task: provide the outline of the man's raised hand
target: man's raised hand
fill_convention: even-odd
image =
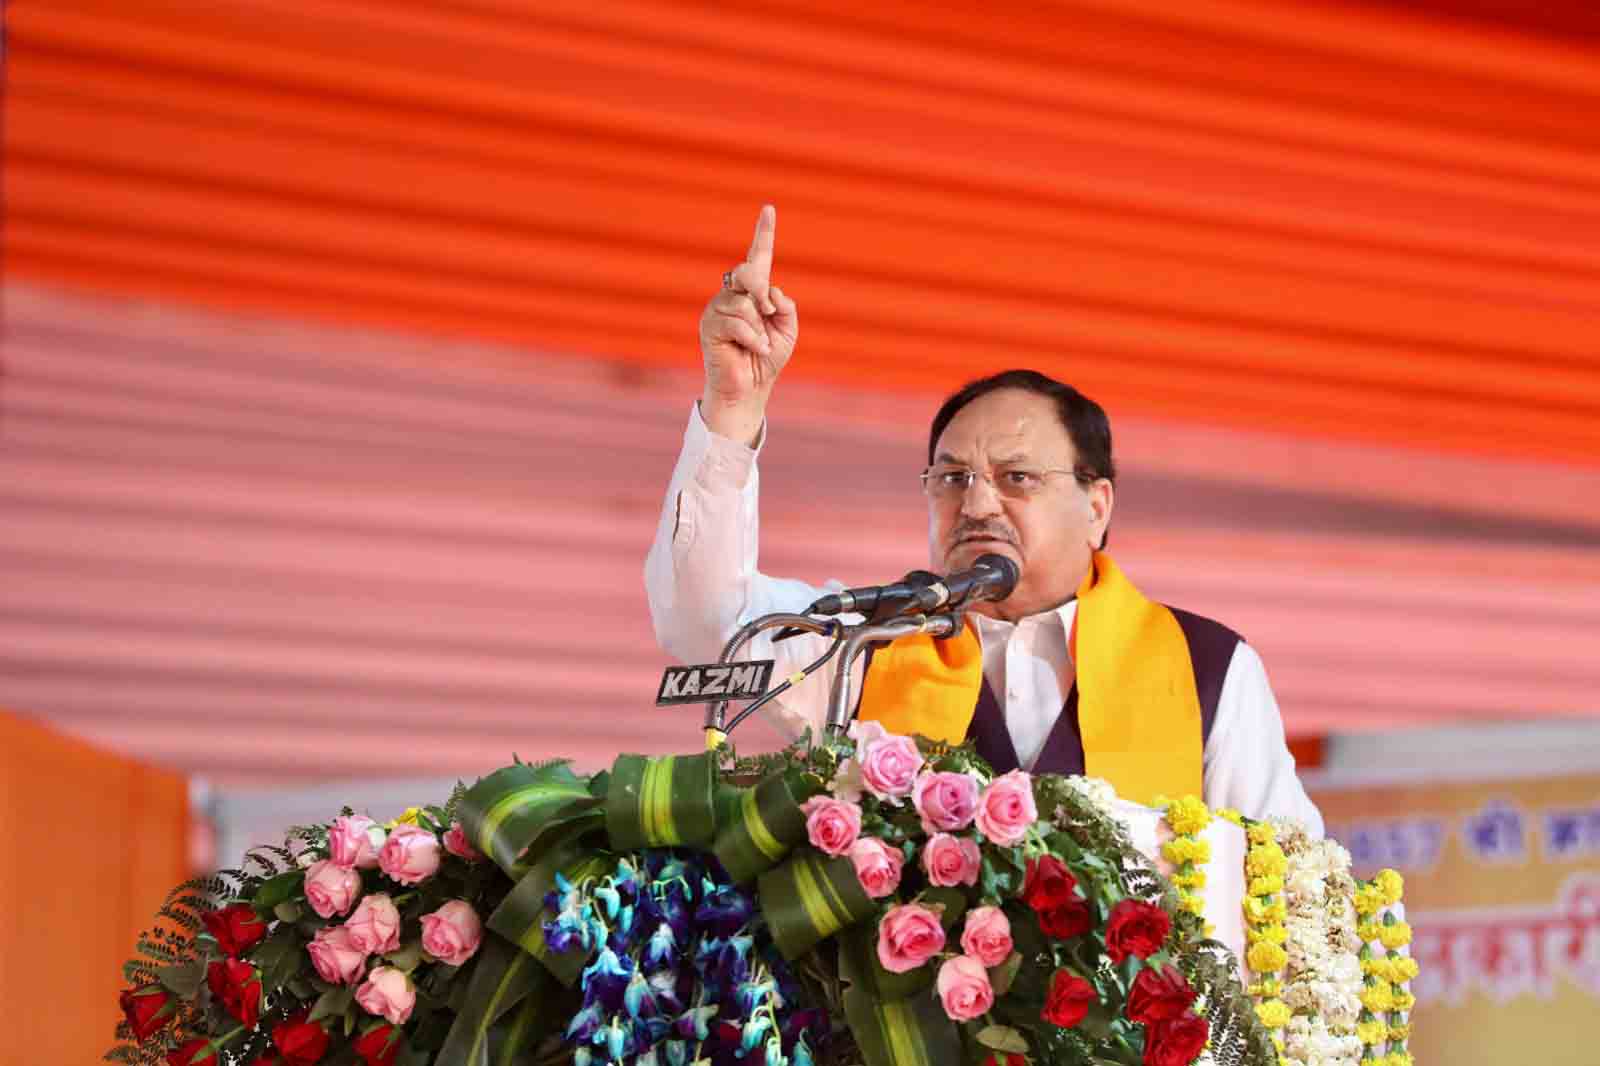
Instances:
[[[712,431],[748,443],[755,442],[774,383],[791,356],[798,336],[797,306],[771,280],[776,224],[776,209],[769,204],[761,209],[747,259],[725,275],[723,286],[708,303],[700,321],[700,339],[705,368],[705,388],[701,400],[701,414]]]

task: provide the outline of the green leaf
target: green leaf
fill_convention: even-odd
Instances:
[[[461,797],[457,813],[471,842],[504,870],[512,870],[524,850],[552,825],[552,819],[573,807],[597,808],[600,801],[590,794],[588,783],[576,775],[565,762],[559,762],[539,767],[518,763],[498,770],[479,781]]]
[[[305,870],[293,870],[268,879],[258,888],[252,903],[258,912],[265,914],[270,913],[281,903],[287,902],[300,893],[305,877]]]
[[[398,950],[387,955],[383,956],[389,965],[406,973],[410,974],[415,970],[421,961],[422,951],[421,940],[415,940],[405,944]]]
[[[465,1000],[432,1066],[491,1066],[491,1030],[501,1017],[531,996],[542,1006],[553,979],[536,959],[497,936],[484,939]]]
[[[197,959],[190,962],[157,968],[156,975],[161,985],[183,1000],[189,1000],[195,997],[204,981],[206,965],[203,960]]]
[[[349,986],[329,989],[322,994],[314,1004],[306,1020],[313,1022],[326,1018],[343,1015],[354,1002],[354,989]]]
[[[1022,955],[1014,950],[1001,964],[989,970],[990,982],[996,998],[1002,997],[1007,993],[1020,969],[1022,961]]]
[[[275,917],[282,921],[290,923],[298,922],[305,911],[298,902],[292,900],[279,903],[272,910]]]
[[[993,1050],[1009,1054],[1028,1054],[1028,1045],[1022,1034],[1016,1029],[1004,1026],[992,1025],[979,1031],[976,1038],[979,1043]]]
[[[253,950],[250,959],[261,969],[263,993],[271,995],[294,978],[307,958],[304,952],[304,944],[294,926],[284,924]]]

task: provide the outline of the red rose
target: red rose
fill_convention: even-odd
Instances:
[[[329,1035],[321,1024],[305,1021],[306,1013],[301,1013],[277,1025],[272,1032],[273,1042],[283,1057],[286,1066],[311,1066],[322,1058],[329,1046]]]
[[[1083,901],[1074,899],[1063,904],[1041,911],[1038,915],[1040,926],[1047,935],[1055,939],[1065,939],[1083,934],[1089,930],[1092,924],[1089,909]]]
[[[118,1000],[127,1022],[136,1040],[142,1042],[161,1030],[176,1013],[176,1005],[173,995],[163,987],[152,984],[122,991]]]
[[[403,1043],[398,1029],[392,1025],[386,1024],[373,1029],[357,1038],[352,1044],[354,1051],[363,1058],[367,1066],[392,1066],[396,1059]]]
[[[1042,1015],[1043,1019],[1063,1028],[1073,1028],[1083,1020],[1091,1004],[1097,1001],[1098,996],[1093,985],[1082,977],[1064,969],[1056,971],[1052,978]]]
[[[1141,970],[1134,979],[1127,1002],[1126,1015],[1132,1021],[1151,1024],[1176,1018],[1186,1013],[1195,998],[1195,993],[1181,973],[1173,966],[1146,968]]]
[[[202,920],[207,931],[217,942],[223,954],[235,957],[241,957],[268,935],[268,925],[250,905],[241,903],[202,915]]]
[[[212,962],[207,969],[207,982],[214,997],[223,1004],[227,1012],[247,1028],[254,1028],[259,1019],[262,994],[260,974],[248,963],[233,958]]]
[[[1077,883],[1074,876],[1060,859],[1050,855],[1046,855],[1027,863],[1022,899],[1038,913],[1077,900]]]
[[[167,1053],[166,1060],[169,1066],[216,1066],[218,1061],[216,1049],[208,1038],[198,1037],[187,1042],[178,1048]]]
[[[1026,1066],[1027,1060],[1023,1054],[1009,1053],[1005,1055],[1004,1066]],[[985,1061],[984,1066],[1001,1066],[992,1052]]]
[[[1159,907],[1144,901],[1129,898],[1116,904],[1110,914],[1106,936],[1107,952],[1113,963],[1121,964],[1130,954],[1144,960],[1161,947],[1170,932],[1171,918]]]
[[[1147,1027],[1143,1060],[1144,1066],[1188,1066],[1205,1048],[1209,1035],[1209,1025],[1205,1019],[1193,1013],[1186,1013],[1176,1018]]]

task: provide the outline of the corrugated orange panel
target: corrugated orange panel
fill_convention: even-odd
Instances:
[[[102,289],[470,335],[659,365],[692,365],[697,308],[741,247],[759,201],[780,203],[778,273],[801,304],[805,339],[793,376],[921,391],[1005,365],[1029,363],[1080,382],[1119,412],[1600,464],[1600,135],[1586,118],[1600,102],[1600,55],[1584,48],[1355,7],[1214,0],[1173,7],[1148,0],[1095,0],[976,18],[964,4],[791,2],[737,8],[640,0],[562,11],[496,0],[400,7],[363,0],[284,10],[263,0],[209,4],[78,0],[15,9],[5,122],[8,272]]]

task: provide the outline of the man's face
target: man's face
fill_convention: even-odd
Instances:
[[[936,445],[933,471],[970,469],[978,474],[967,489],[948,498],[929,495],[930,565],[945,573],[969,567],[982,554],[995,553],[1010,557],[1021,567],[1021,579],[1012,594],[1001,603],[977,605],[973,611],[1011,620],[1050,609],[1072,597],[1088,570],[1093,546],[1099,543],[1114,502],[1111,483],[1101,480],[1086,486],[1073,477],[1076,452],[1050,398],[1024,390],[1001,388],[965,405],[943,431]],[[1045,474],[1032,495],[1019,494],[1016,485],[1051,470],[1069,472]]]

